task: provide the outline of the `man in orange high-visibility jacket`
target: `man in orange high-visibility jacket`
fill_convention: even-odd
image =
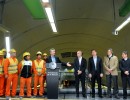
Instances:
[[[12,57],[7,58],[4,62],[4,70],[5,78],[7,78],[6,88],[6,92],[5,95],[7,99],[10,95],[10,88],[12,85],[12,91],[11,96],[14,97],[16,96],[16,92],[18,80],[18,61],[16,57],[16,50],[15,49],[11,49],[10,52],[10,56]]]
[[[26,84],[27,90],[27,97],[31,97],[31,89],[32,75],[33,68],[32,67],[33,65],[31,60],[30,59],[30,53],[29,52],[25,52],[23,55],[23,59],[24,58],[19,64],[18,67],[18,71],[20,75],[20,92],[19,95],[21,100],[23,96],[24,98],[24,88]]]
[[[5,48],[2,49],[4,56],[5,59],[7,55],[7,52]]]
[[[43,76],[45,73],[45,64],[44,60],[41,59],[42,55],[43,54],[39,51],[35,54],[37,55],[37,59],[33,61],[34,65],[33,63],[34,67],[33,66],[34,70],[34,91],[33,92],[34,96],[37,96],[38,91],[37,93],[37,86],[39,82],[40,87],[39,92],[39,96],[42,96],[43,97],[44,90],[43,85]]]
[[[45,68],[45,74],[43,75],[43,89],[46,87],[44,85],[46,81],[46,68]],[[47,53],[43,53],[43,59],[46,63],[47,57],[48,57]],[[47,67],[45,66],[45,67]]]
[[[5,81],[4,70],[4,57],[3,59],[4,55],[3,51],[0,51],[0,98],[2,95],[3,97],[5,93],[4,92],[4,85]]]
[[[7,55],[7,50],[4,48],[3,47],[2,51],[4,55],[5,56],[3,56],[5,60]],[[5,77],[4,84],[4,95],[6,90],[6,85],[7,79]]]

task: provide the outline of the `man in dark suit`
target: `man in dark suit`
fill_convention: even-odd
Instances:
[[[127,51],[123,51],[122,54],[122,58],[119,63],[119,69],[121,70],[121,74],[123,89],[123,99],[127,99],[127,82],[130,87],[130,58],[129,60]]]
[[[56,53],[54,48],[51,48],[50,51],[50,56],[48,56],[47,60],[46,58],[46,63],[51,63],[52,62],[57,63],[61,63],[63,67],[64,66],[71,66],[71,65],[68,61],[67,63],[63,62],[60,62],[62,61],[58,58],[60,57],[55,56],[55,52]]]
[[[98,56],[97,55],[96,49],[95,51],[94,49],[90,52],[92,53],[92,57],[89,58],[88,64],[89,78],[91,78],[92,93],[92,98],[95,98],[95,82],[97,79],[98,87],[98,94],[100,98],[102,98],[102,94],[101,83],[101,79],[103,76],[103,66],[102,59]]]
[[[87,66],[87,62],[85,58],[82,57],[82,51],[78,50],[80,51],[77,51],[77,56],[74,60],[74,64],[73,62],[75,71],[74,73],[75,75],[76,89],[76,97],[79,97],[79,83],[81,80],[82,89],[82,93],[83,97],[87,98],[86,97],[86,93],[85,84],[85,79],[86,75],[85,71]]]

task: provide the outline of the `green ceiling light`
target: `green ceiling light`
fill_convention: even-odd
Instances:
[[[125,17],[130,11],[130,0],[125,0],[124,4],[122,6],[119,10],[119,16],[121,17]]]
[[[24,4],[27,8],[31,14],[33,18],[38,19],[42,19],[46,18],[46,15],[41,4],[40,0],[23,0]]]

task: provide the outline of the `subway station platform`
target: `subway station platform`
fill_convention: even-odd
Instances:
[[[90,94],[89,95],[87,95],[87,98],[83,98],[81,94],[79,98],[76,98],[75,94],[66,94],[64,99],[64,95],[62,94],[59,95],[59,98],[57,100],[86,100],[87,99],[87,100],[117,100],[115,98],[108,98],[105,95],[103,95],[104,96],[104,98],[100,98],[96,95],[96,97],[94,98],[91,97]],[[40,98],[38,97],[38,98],[24,98],[22,100],[49,100],[49,99],[47,99],[46,97],[45,98]],[[21,100],[19,98],[11,98],[10,100]],[[6,100],[6,98],[0,98],[0,100]],[[123,100],[122,96],[120,96],[120,100]],[[127,100],[130,100],[130,96],[128,96]],[[50,99],[50,100],[53,100],[53,99]],[[55,100],[56,100],[56,99]]]
[[[92,98],[91,95],[91,89],[88,89],[87,92],[87,98],[82,97],[81,90],[82,90],[80,87],[80,93],[79,98],[77,98],[75,93],[75,89],[74,88],[72,89],[60,89],[59,93],[59,97],[58,100],[69,100],[67,99],[72,100],[87,100],[85,99],[90,100],[116,100],[116,98],[112,97],[114,98],[107,98],[106,95],[106,91],[103,90],[103,98],[99,98],[97,94],[97,93],[98,92],[96,88],[96,94],[95,98]],[[46,93],[44,96],[46,96],[44,98],[38,97],[38,96],[34,98],[33,99],[33,95],[32,98],[26,98],[26,96],[23,98],[21,100],[48,100],[47,97]],[[120,100],[123,100],[123,95],[122,97],[123,89],[122,91],[120,88],[119,93]],[[16,98],[12,98],[9,100],[20,100],[20,98],[19,97],[17,94]],[[128,95],[127,100],[130,100],[130,90],[126,91],[128,92]],[[6,100],[6,98],[4,97],[0,97],[0,100]],[[52,98],[51,100],[53,100]]]

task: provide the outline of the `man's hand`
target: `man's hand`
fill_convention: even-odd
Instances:
[[[82,71],[78,70],[78,75],[82,74]]]
[[[127,75],[129,75],[129,72],[127,71],[123,72]]]
[[[5,78],[8,78],[8,75],[5,75]]]
[[[41,76],[41,73],[38,73],[38,76]]]
[[[89,74],[89,78],[92,78],[92,74]]]
[[[112,73],[112,69],[108,69],[108,72],[111,73]]]
[[[100,75],[101,79],[103,76],[102,72]]]
[[[71,67],[71,65],[68,61],[67,63],[67,66],[70,67]]]

